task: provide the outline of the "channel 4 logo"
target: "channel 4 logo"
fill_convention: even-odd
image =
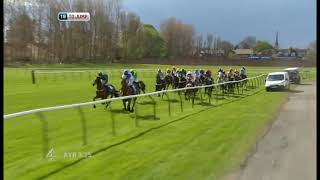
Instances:
[[[58,14],[58,20],[61,21],[90,21],[90,13],[86,12],[61,12],[59,13]]]

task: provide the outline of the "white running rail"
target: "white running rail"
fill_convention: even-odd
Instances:
[[[37,109],[20,112],[6,115],[4,115],[4,120],[10,119],[16,117],[42,112],[58,110],[72,108],[84,106],[92,105],[100,103],[110,102],[120,100],[133,98],[140,97],[151,96],[167,92],[174,92],[186,90],[191,89],[196,89],[210,87],[217,86],[225,84],[241,82],[244,81],[258,78],[266,75],[264,74],[258,76],[237,81],[230,81],[222,83],[215,84],[202,86],[190,87],[182,88],[178,89],[166,90],[158,91],[150,93],[142,94],[127,96],[120,97],[107,99],[97,101],[82,103],[66,105],[50,107]]]

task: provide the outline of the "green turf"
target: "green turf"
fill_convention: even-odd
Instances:
[[[43,143],[42,138],[41,122],[37,115],[29,115],[8,120],[4,122],[4,179],[34,179],[48,176],[49,179],[215,179],[237,166],[244,157],[272,116],[286,96],[287,92],[276,92],[266,93],[261,85],[259,89],[249,89],[236,97],[232,96],[217,100],[214,97],[209,105],[207,96],[203,95],[203,104],[198,96],[193,109],[191,103],[183,100],[183,112],[181,112],[179,95],[173,93],[169,94],[171,105],[171,117],[168,112],[168,101],[155,96],[157,118],[153,119],[153,110],[148,97],[138,99],[137,109],[139,127],[135,127],[135,114],[123,113],[121,101],[113,103],[116,135],[112,135],[112,124],[110,110],[106,110],[99,104],[96,110],[91,107],[82,107],[87,129],[87,145],[83,146],[81,120],[77,109],[68,109],[43,113],[47,119],[49,136],[49,147],[54,149],[56,157],[54,162],[42,158]],[[94,77],[94,73],[79,73],[59,75],[47,74],[37,74],[37,85],[31,84],[30,70],[21,68],[6,68],[4,80],[4,110],[5,114],[38,108],[52,106],[91,101],[96,89],[91,85]],[[150,71],[140,71],[139,76],[147,85],[147,92],[154,92],[154,85],[155,73]],[[130,67],[117,65],[110,75],[111,82],[119,89],[120,70],[116,70]],[[82,160],[74,164],[79,158],[64,157],[65,152],[89,153],[94,154],[91,158]],[[283,69],[254,67],[248,67],[249,76]],[[135,67],[146,69],[157,69],[158,65],[135,65]],[[108,149],[107,146],[128,140],[128,141]],[[308,78],[313,78],[315,73],[311,72]],[[93,65],[86,65],[85,67],[97,67]],[[159,66],[163,68],[172,66]],[[206,69],[213,67],[201,67]],[[139,136],[143,132],[147,133]],[[84,67],[79,65],[75,67]]]

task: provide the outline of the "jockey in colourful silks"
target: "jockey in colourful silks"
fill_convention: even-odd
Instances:
[[[105,73],[99,72],[98,77],[99,75],[102,85],[107,85],[108,83],[108,75]]]
[[[191,82],[192,84],[193,86],[195,82],[195,77],[191,71],[188,71],[186,75],[187,82]]]
[[[122,79],[125,79],[129,87],[131,87],[135,93],[136,89],[135,86],[133,85],[134,79],[134,78],[130,71],[128,70],[124,70],[122,77]]]

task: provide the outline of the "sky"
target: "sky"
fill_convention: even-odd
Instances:
[[[193,25],[197,33],[206,36],[207,33],[211,33],[235,44],[239,43],[245,36],[254,36],[259,40],[264,40],[274,45],[277,30],[279,34],[279,44],[281,48],[295,47],[296,48],[306,48],[312,41],[316,40],[316,0],[123,0],[123,5],[126,10],[138,14],[144,23],[154,25],[158,30],[162,21],[170,17],[174,17],[182,22]]]

